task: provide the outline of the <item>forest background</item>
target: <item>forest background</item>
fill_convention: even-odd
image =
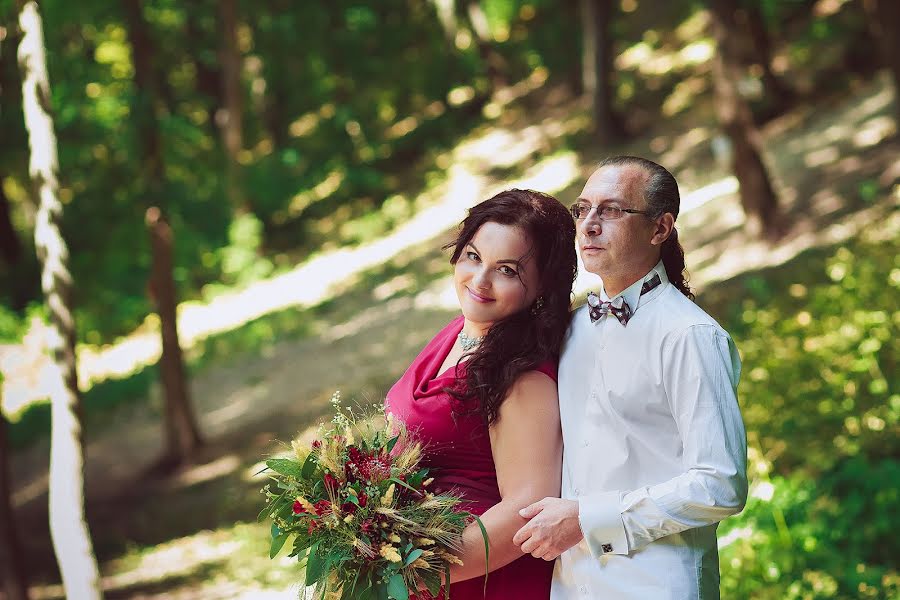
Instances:
[[[594,164],[609,154],[649,156],[672,170],[682,187],[683,211],[678,221],[699,303],[734,336],[745,364],[739,395],[747,425],[752,487],[747,509],[719,526],[723,598],[896,598],[900,593],[895,526],[900,520],[898,337],[900,154],[897,92],[900,75],[900,3],[883,0],[430,0],[304,2],[224,0],[45,1],[38,4],[0,0],[0,555],[1,599],[77,597],[65,565],[85,574],[92,597],[188,598],[287,597],[298,574],[288,560],[268,560],[267,528],[254,522],[260,502],[259,462],[297,434],[308,440],[338,387],[344,396],[376,402],[430,336],[455,313],[446,254],[440,250],[469,206],[508,186],[531,187],[571,204]],[[52,537],[54,484],[73,495],[56,497],[87,515],[76,553]],[[53,121],[58,158],[58,183],[34,170],[48,151],[29,115],[29,99]],[[76,344],[78,389],[63,403],[65,355],[46,351],[58,334]],[[46,59],[50,94],[29,96],[30,57]],[[49,461],[53,447],[84,456],[84,468],[54,475]],[[29,5],[44,23],[40,52],[25,43]],[[60,236],[47,235],[41,214],[53,214]],[[61,318],[52,297],[72,308],[72,320]],[[578,293],[597,283],[582,275]]]

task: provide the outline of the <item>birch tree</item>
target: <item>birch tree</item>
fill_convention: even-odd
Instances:
[[[67,598],[83,600],[102,599],[99,573],[85,516],[82,429],[80,411],[80,396],[77,384],[75,352],[75,327],[71,303],[72,281],[68,267],[69,253],[60,229],[63,207],[58,196],[58,170],[57,147],[50,107],[51,99],[41,20],[37,5],[34,1],[23,4],[19,20],[22,35],[18,56],[22,77],[23,109],[30,150],[29,173],[39,203],[34,231],[36,251],[41,265],[41,286],[49,314],[48,347],[53,365],[51,400],[51,438],[49,488],[49,520],[51,537]]]

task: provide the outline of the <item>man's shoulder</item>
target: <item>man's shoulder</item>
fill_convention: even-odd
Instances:
[[[718,322],[697,304],[683,294],[675,286],[669,285],[659,298],[660,302],[656,309],[657,313],[664,325],[662,333],[668,336],[673,335],[678,336],[695,329],[706,330],[730,337]]]

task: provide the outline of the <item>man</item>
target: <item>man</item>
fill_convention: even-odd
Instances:
[[[559,398],[564,445],[562,498],[545,498],[520,512],[529,522],[514,536],[522,551],[547,560],[559,558],[554,575],[551,599],[718,599],[717,521],[740,511],[746,499],[746,437],[735,394],[740,372],[740,359],[730,336],[696,304],[684,277],[684,255],[674,225],[680,203],[676,179],[662,167],[645,159],[625,156],[608,159],[592,174],[572,209],[578,228],[578,242],[585,269],[602,277],[602,290],[574,313],[559,365]]]

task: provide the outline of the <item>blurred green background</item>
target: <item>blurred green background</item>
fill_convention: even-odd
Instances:
[[[69,244],[84,407],[88,517],[108,597],[256,598],[288,591],[297,574],[290,563],[267,560],[267,530],[253,522],[261,498],[254,465],[327,415],[330,393],[377,401],[430,336],[453,315],[443,245],[466,208],[508,185],[534,186],[570,204],[595,163],[608,154],[635,153],[663,163],[679,178],[685,206],[679,225],[699,303],[734,336],[745,366],[739,395],[748,430],[752,487],[747,508],[719,526],[723,598],[898,598],[900,543],[892,532],[900,521],[898,342],[900,271],[900,155],[896,69],[885,49],[900,36],[900,22],[878,20],[869,0],[721,1],[734,17],[732,34],[764,37],[766,65],[747,59],[733,82],[749,111],[777,197],[778,235],[754,229],[738,195],[722,127],[710,4],[698,1],[405,0],[316,2],[177,0],[40,2],[58,142],[64,237]],[[46,482],[50,409],[41,385],[43,300],[33,238],[36,206],[28,175],[28,141],[22,111],[16,2],[0,0],[0,350],[13,496],[34,598],[62,595],[46,524]],[[175,235],[174,273],[193,401],[207,444],[192,462],[164,475],[146,470],[161,449],[163,400],[157,373],[159,323],[147,288],[152,256],[144,216],[149,206],[162,207]],[[609,8],[599,33],[608,42],[608,122],[601,123],[584,72],[588,6]],[[230,34],[225,6],[234,8],[234,35]]]

